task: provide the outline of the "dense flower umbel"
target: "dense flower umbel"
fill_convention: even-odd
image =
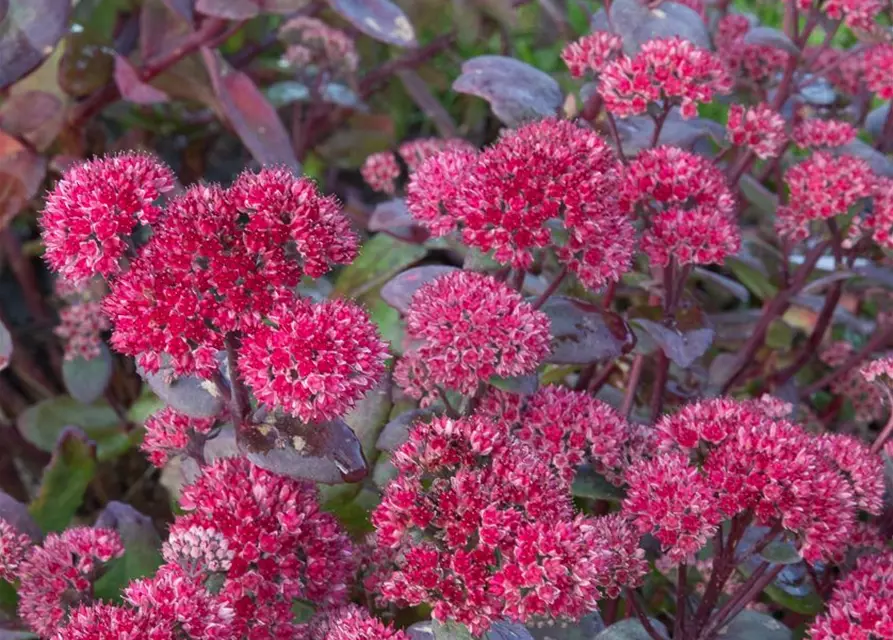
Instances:
[[[495,375],[509,377],[525,374],[534,370],[550,351],[549,319],[545,314],[535,309],[510,287],[487,275],[463,271],[454,271],[424,285],[413,296],[406,318],[407,339],[418,342],[412,352],[415,356],[400,362],[396,371],[397,380],[409,388],[413,377],[410,366],[423,366],[425,373],[425,387],[442,386],[472,395],[480,383]]]
[[[875,25],[875,19],[885,6],[882,0],[825,0],[820,2],[821,10],[832,20],[842,20],[849,28],[867,31],[871,31]],[[814,4],[814,0],[797,0],[797,6],[802,11],[810,11]]]
[[[408,640],[406,633],[401,630],[394,629],[392,625],[387,625],[375,618],[367,611],[355,605],[348,605],[329,611],[320,612],[311,622],[308,640]]]
[[[458,199],[477,157],[476,152],[466,151],[447,151],[427,159],[412,176],[407,186],[407,207],[413,217],[426,226],[433,237],[440,237],[454,230],[461,216]]]
[[[287,22],[281,29],[281,38],[290,43],[285,56],[293,64],[303,67],[311,64],[333,71],[340,71],[348,75],[356,71],[358,63],[358,55],[352,39],[346,34],[313,17],[299,16]]]
[[[74,166],[67,170],[48,197],[41,221],[48,264],[75,285],[97,274],[107,277],[117,276],[121,269],[120,259],[126,255],[131,244],[130,237],[138,225],[154,224],[163,213],[155,204],[161,195],[174,187],[174,176],[169,168],[150,156],[130,153],[98,159]]]
[[[864,71],[866,84],[869,90],[876,94],[882,100],[893,100],[893,79],[889,72],[893,63],[893,44],[879,44],[870,48],[865,55]]]
[[[215,573],[229,570],[236,552],[229,548],[227,539],[216,529],[199,526],[193,526],[188,528],[178,527],[173,529],[162,547],[162,554],[167,563],[177,565],[189,575],[195,577],[207,572]]]
[[[588,73],[598,74],[615,56],[622,53],[623,45],[622,39],[617,35],[607,32],[595,32],[581,38],[574,42],[567,45],[563,50],[561,56],[573,76],[579,78]]]
[[[493,389],[482,399],[479,412],[505,424],[521,442],[525,443],[551,463],[561,477],[568,482],[572,480],[578,465],[591,462],[594,469],[616,485],[622,484],[625,470],[630,462],[642,456],[649,447],[641,432],[611,407],[586,393],[573,391],[561,386],[545,386],[525,400],[521,396]]]
[[[97,301],[90,301],[69,305],[60,310],[60,325],[53,330],[65,343],[65,359],[70,360],[77,358],[89,360],[100,357],[102,341],[101,334],[111,328],[108,318],[103,314],[101,303]]]
[[[880,246],[888,250],[893,250],[893,179],[877,179],[872,209],[865,219],[865,228],[871,231],[873,240]]]
[[[231,640],[235,635],[233,631],[234,611],[225,597],[211,595],[203,585],[186,574],[178,565],[163,565],[153,577],[132,582],[124,591],[124,599],[143,615],[150,617],[156,628],[164,629],[172,640]]]
[[[365,160],[361,168],[361,174],[367,185],[374,190],[391,195],[396,194],[396,182],[400,175],[400,167],[394,154],[390,151],[383,151],[369,155]]]
[[[53,640],[172,640],[170,635],[155,627],[150,617],[133,609],[100,603],[89,605],[81,605],[71,611],[68,624],[62,627],[52,636]]]
[[[384,373],[388,350],[387,344],[380,339],[377,329],[363,309],[354,303],[342,300],[334,300],[315,303],[300,299],[281,304],[271,310],[265,322],[256,324],[244,337],[238,360],[239,370],[258,400],[272,408],[280,408],[305,422],[320,422],[343,415],[368,391],[376,385]]]
[[[26,535],[21,533],[5,520],[0,519],[0,581],[15,582],[19,565],[32,545],[32,540]]]
[[[166,407],[151,416],[145,423],[145,434],[140,447],[154,466],[161,467],[172,457],[186,453],[190,444],[194,442],[197,434],[207,434],[215,424],[215,418],[194,418],[178,412],[170,407]]]
[[[690,483],[701,482],[710,496],[709,502],[724,519],[745,512],[752,512],[758,524],[780,527],[798,538],[803,557],[810,563],[834,558],[846,548],[853,533],[859,506],[876,507],[879,466],[872,462],[863,446],[853,441],[821,442],[794,425],[772,417],[763,404],[752,401],[741,402],[720,398],[687,406],[679,414],[662,418],[657,427],[665,437],[664,446],[668,451],[649,463],[657,469],[664,455],[671,457],[665,464],[688,465],[676,472],[692,475]],[[698,452],[703,462],[699,468],[689,461],[688,452]],[[637,504],[635,515],[648,511],[646,501]],[[716,523],[715,519],[704,517],[701,527]],[[679,549],[680,560],[692,548]],[[854,496],[854,482],[864,485]],[[673,449],[687,452],[682,459]]]
[[[123,554],[124,549],[117,534],[113,530],[75,527],[58,534],[49,534],[41,545],[32,547],[25,559],[19,564],[18,575],[20,582],[18,611],[21,618],[37,633],[43,636],[50,636],[66,621],[69,608],[90,597],[93,582],[99,575],[103,564]]]
[[[853,407],[856,421],[862,423],[868,423],[882,418],[885,413],[885,397],[882,390],[866,378],[859,370],[854,369],[846,372],[830,385],[830,389],[833,393],[846,398]],[[841,366],[855,351],[853,345],[845,341],[836,341],[827,345],[819,354],[821,361],[828,366],[834,368]]]
[[[828,80],[836,90],[849,96],[853,96],[859,93],[865,85],[865,56],[859,55],[852,55],[851,51],[826,47],[817,46],[815,47],[807,47],[805,53],[808,58],[813,60],[811,70]]]
[[[808,236],[810,221],[825,220],[848,212],[850,208],[862,199],[874,194],[876,179],[868,163],[861,159],[845,155],[836,157],[827,152],[820,151],[812,154],[809,158],[787,169],[784,179],[789,189],[789,205],[779,208],[776,225],[780,233],[802,241]]]
[[[436,216],[436,210],[453,217],[461,228],[463,242],[484,252],[492,252],[496,261],[518,268],[530,268],[538,249],[555,245],[558,258],[570,267],[587,287],[596,289],[618,278],[630,268],[635,232],[617,211],[615,196],[619,177],[619,164],[607,143],[593,131],[568,121],[545,119],[506,133],[495,143],[481,153],[469,168],[456,166],[467,178],[458,186],[448,183],[423,200],[427,213],[418,217],[437,220],[443,230],[450,227]],[[453,172],[441,170],[440,175],[446,177]],[[409,199],[410,212],[414,214],[413,201]],[[563,231],[569,239],[560,241]]]
[[[809,631],[811,640],[885,640],[893,637],[893,551],[887,550],[879,554],[864,556],[858,560],[856,566],[835,587],[826,611],[816,618]]]
[[[476,149],[471,143],[459,138],[442,139],[436,138],[421,138],[406,142],[400,145],[398,152],[411,173],[417,171],[427,159],[444,152],[460,152],[475,153]]]
[[[243,458],[222,459],[205,468],[196,483],[185,488],[181,497],[181,506],[188,514],[177,519],[171,530],[172,535],[181,536],[197,527],[217,530],[234,553],[219,593],[233,610],[235,635],[240,638],[251,627],[251,637],[259,639],[293,637],[301,633],[301,626],[294,623],[291,609],[293,598],[300,598],[324,607],[342,604],[347,597],[347,584],[354,569],[351,543],[332,515],[320,512],[315,486],[262,470]],[[184,557],[182,565],[184,572],[194,571],[195,561]]]
[[[697,116],[697,104],[712,102],[715,93],[727,93],[731,88],[732,82],[722,61],[712,53],[678,37],[666,39],[656,39],[645,42],[634,58],[620,56],[602,68],[598,88],[608,110],[621,117],[645,113],[649,103],[661,101],[680,105],[680,113],[685,119]]]
[[[675,147],[664,146],[641,151],[628,167],[621,193],[621,206],[630,213],[641,212],[648,224],[642,239],[642,248],[655,265],[666,266],[672,256],[678,265],[722,263],[726,256],[736,254],[740,247],[740,232],[734,218],[735,202],[724,176],[715,165],[702,157]]]
[[[860,371],[866,380],[870,382],[881,381],[890,384],[893,380],[893,356],[889,356],[874,360],[863,366]]]
[[[779,48],[771,46],[753,44],[744,42],[744,38],[752,26],[747,16],[736,14],[729,14],[720,19],[717,25],[717,32],[714,40],[717,48],[717,54],[722,60],[733,75],[745,77],[757,82],[769,79],[783,69],[790,55]]]
[[[782,116],[765,104],[761,104],[754,107],[746,108],[740,105],[733,105],[729,108],[727,127],[727,134],[732,144],[749,148],[757,156],[764,159],[777,156],[786,141],[785,122]]]
[[[845,145],[853,141],[857,134],[857,129],[849,123],[838,120],[827,120],[812,118],[804,121],[795,126],[792,135],[792,139],[798,146],[806,148],[829,147],[837,147]]]
[[[436,620],[452,619],[467,625],[478,636],[494,621],[503,618],[525,621],[538,617],[577,618],[594,609],[602,587],[615,593],[619,580],[635,585],[646,569],[635,537],[621,520],[602,521],[573,516],[566,486],[528,447],[512,439],[502,424],[479,417],[458,420],[435,418],[430,424],[418,423],[392,459],[400,474],[387,488],[381,503],[372,516],[380,549],[391,550],[395,570],[382,582],[383,597],[404,604],[430,603]]]
[[[871,453],[867,445],[855,437],[842,434],[825,434],[816,439],[818,450],[825,456],[830,459],[849,482],[857,506],[870,514],[879,515],[883,509],[884,485],[883,462],[880,456]]]

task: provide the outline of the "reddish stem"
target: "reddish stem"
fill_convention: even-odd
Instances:
[[[878,329],[859,351],[853,354],[840,366],[817,381],[801,390],[799,398],[804,399],[832,384],[865,360],[869,358],[874,351],[886,345],[893,337],[893,323]]]

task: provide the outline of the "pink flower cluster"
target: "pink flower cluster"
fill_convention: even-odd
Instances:
[[[893,100],[893,80],[889,71],[893,62],[893,44],[882,43],[871,47],[865,54],[864,68],[865,82],[869,90],[882,100]]]
[[[413,175],[407,188],[407,205],[411,214],[428,227],[435,237],[460,228],[463,242],[486,253],[492,252],[496,261],[517,268],[530,268],[538,250],[553,246],[560,261],[572,270],[588,288],[597,289],[617,279],[630,268],[634,241],[634,227],[617,211],[615,195],[620,175],[619,163],[607,143],[594,132],[568,121],[544,119],[505,133],[498,141],[478,155],[467,153],[443,154],[430,159]]]
[[[837,147],[845,145],[851,142],[856,138],[857,132],[856,128],[849,123],[840,120],[811,118],[804,121],[795,126],[791,138],[799,146],[804,148]]]
[[[18,591],[19,602],[18,609],[19,615],[33,631],[44,637],[51,636],[61,625],[65,624],[69,611],[81,601],[90,599],[92,592],[92,584],[105,563],[123,554],[124,549],[118,534],[111,530],[75,527],[58,534],[50,533],[41,544],[33,546],[19,565],[17,574],[20,584]]]
[[[879,640],[893,637],[893,551],[887,550],[878,554],[863,556],[856,565],[835,587],[826,611],[816,618],[809,630],[809,637],[813,640]]]
[[[856,96],[865,85],[866,77],[866,55],[853,55],[851,51],[833,48],[816,46],[818,47],[807,47],[805,53],[812,61],[812,70],[819,75],[826,78],[836,90],[849,96]]]
[[[856,421],[865,424],[883,418],[885,401],[883,393],[880,388],[869,380],[860,370],[849,370],[830,385],[831,392],[847,399],[853,408]],[[854,353],[853,345],[845,341],[834,341],[820,351],[819,358],[826,365],[830,367],[839,367]]]
[[[383,598],[405,605],[431,604],[435,619],[462,622],[477,636],[485,632],[493,621],[505,618],[523,622],[534,618],[575,619],[594,609],[603,593],[615,597],[622,586],[638,584],[646,568],[636,537],[618,516],[596,519],[573,515],[566,486],[531,449],[510,437],[502,424],[480,417],[457,420],[436,417],[430,424],[417,423],[405,444],[394,453],[393,461],[400,474],[386,489],[380,506],[372,513],[378,546],[391,557],[392,570],[382,583]]]
[[[727,256],[736,254],[740,247],[740,233],[735,217],[735,200],[721,171],[707,159],[675,147],[664,146],[641,151],[630,163],[622,186],[620,202],[623,209],[632,214],[639,212],[648,226],[641,239],[641,248],[656,266],[666,266],[672,257],[678,265],[722,263]]]
[[[170,458],[187,453],[191,444],[199,444],[198,436],[208,434],[217,422],[214,418],[194,418],[178,412],[170,407],[166,407],[151,416],[144,425],[145,433],[140,447],[151,463],[157,467],[163,467]]]
[[[527,398],[494,389],[490,390],[480,403],[478,413],[505,424],[519,440],[548,460],[559,475],[567,482],[572,481],[577,468],[584,463],[590,463],[596,471],[618,486],[623,484],[625,471],[629,464],[650,452],[656,444],[651,435],[654,431],[631,424],[613,408],[588,394],[557,386],[545,386]]]
[[[311,622],[307,640],[409,640],[409,636],[403,631],[394,629],[392,625],[386,625],[372,616],[365,610],[354,604],[319,613]]]
[[[356,71],[358,64],[358,55],[353,40],[346,34],[313,17],[299,16],[288,21],[281,29],[282,38],[290,43],[285,54],[287,60],[293,64],[302,66],[315,65],[328,70],[341,71],[349,75]]]
[[[734,145],[748,148],[758,157],[763,159],[778,156],[786,141],[785,122],[782,116],[765,104],[761,104],[754,107],[746,108],[740,105],[732,105],[728,112],[727,133],[729,139]]]
[[[89,360],[100,356],[103,342],[101,334],[111,328],[109,320],[102,312],[101,299],[105,292],[105,285],[98,279],[77,285],[60,278],[55,283],[56,293],[65,301],[60,311],[60,325],[54,329],[55,334],[63,339],[65,358],[69,360],[80,357]]]
[[[842,20],[849,28],[871,32],[876,26],[875,19],[885,7],[883,0],[827,0],[820,2],[821,10],[829,18],[833,20]],[[810,11],[813,6],[814,0],[797,0],[797,6],[802,11]]]
[[[599,74],[609,62],[616,56],[622,53],[623,43],[620,37],[611,33],[598,31],[587,35],[568,45],[563,50],[561,56],[573,76],[578,78],[583,76],[587,73]]]
[[[30,537],[21,533],[4,519],[0,519],[0,581],[14,582],[21,562],[25,557],[32,544]]]
[[[363,395],[377,384],[385,371],[384,362],[389,356],[387,344],[380,339],[376,328],[363,309],[351,302],[335,300],[313,304],[305,299],[277,304],[268,314],[264,321],[251,328],[244,337],[238,365],[244,379],[259,401],[271,408],[281,408],[305,422],[319,422],[335,418],[347,412]]]
[[[397,152],[411,174],[418,170],[425,161],[441,154],[450,153],[475,154],[476,150],[471,144],[464,140],[457,138],[448,139],[428,138],[421,138],[406,142],[400,145]],[[401,174],[401,170],[396,155],[390,151],[383,151],[372,154],[366,158],[361,168],[361,174],[364,180],[373,190],[392,195],[396,194],[397,186],[397,181]]]
[[[493,376],[511,377],[533,372],[550,351],[549,319],[545,314],[533,308],[519,293],[488,275],[465,271],[453,271],[422,286],[413,296],[406,318],[407,338],[415,345],[399,362],[395,371],[395,379],[414,397],[429,395],[438,387],[454,389],[464,394],[473,394],[481,382],[485,382]]]
[[[887,383],[893,382],[893,356],[889,356],[876,359],[863,366],[860,371],[866,380],[870,382],[883,381]]]
[[[666,39],[653,39],[644,43],[635,57],[620,56],[604,66],[601,71],[598,90],[608,110],[622,118],[646,112],[649,103],[663,101],[665,105],[678,103],[682,117],[691,118],[697,116],[697,104],[711,102],[715,94],[729,92],[732,87],[732,81],[722,61],[712,53],[678,37]]]
[[[155,204],[163,194],[173,189],[175,179],[170,169],[150,156],[138,154],[121,154],[91,161],[70,168],[49,195],[41,221],[47,261],[62,277],[77,285],[97,274],[112,278],[122,270],[121,260],[129,251],[130,236],[139,225],[153,224],[162,216],[162,210]]]
[[[361,168],[361,174],[365,183],[374,190],[391,195],[396,194],[396,182],[400,175],[401,171],[395,155],[389,151],[383,151],[369,155],[365,160]]]
[[[715,41],[718,55],[729,70],[735,76],[743,76],[757,82],[770,79],[785,67],[790,55],[781,49],[772,46],[753,44],[744,42],[744,38],[751,29],[752,25],[746,16],[732,13],[721,18],[718,23]]]
[[[683,562],[700,549],[722,521],[743,513],[752,514],[758,524],[778,527],[797,540],[803,557],[810,563],[835,559],[847,548],[856,530],[858,510],[879,514],[883,490],[881,459],[855,438],[839,437],[815,438],[791,423],[773,418],[760,402],[720,398],[686,406],[677,414],[664,417],[656,426],[663,436],[663,454],[633,464],[627,473],[628,491],[623,511],[638,524],[640,533],[653,532],[673,562]]]

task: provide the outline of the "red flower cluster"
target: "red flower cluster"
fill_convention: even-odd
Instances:
[[[487,275],[464,271],[454,271],[424,285],[413,296],[406,318],[407,338],[415,344],[397,365],[395,377],[411,396],[419,397],[439,386],[457,390],[464,394],[473,394],[480,383],[494,376],[510,377],[533,372],[550,351],[549,318],[543,313],[536,310],[511,288]]]
[[[712,102],[715,93],[726,93],[731,90],[732,82],[722,61],[709,51],[700,48],[688,41],[678,37],[666,39],[655,39],[645,42],[634,58],[620,56],[603,67],[599,79],[598,91],[603,98],[607,109],[618,116],[623,117],[644,113],[649,103],[662,101],[666,104],[679,104],[682,117],[689,118],[697,116],[697,104]]]
[[[216,186],[195,186],[171,203],[163,223],[124,276],[116,281],[103,306],[115,325],[111,343],[120,352],[135,356],[146,371],[157,372],[163,354],[169,355],[175,375],[197,374],[205,378],[217,371],[216,353],[222,349],[225,333],[240,330],[264,317],[278,300],[293,300],[292,290],[304,274],[319,278],[332,264],[349,263],[356,255],[357,241],[334,199],[321,196],[312,182],[280,169],[267,169],[256,174],[244,173],[228,191]]]
[[[99,603],[91,605],[82,605],[72,610],[68,624],[61,628],[52,636],[53,640],[168,640],[172,636],[160,633],[153,635],[152,621],[133,609]]]
[[[705,158],[675,147],[664,146],[641,151],[629,165],[621,193],[621,206],[630,213],[641,212],[649,226],[643,234],[641,246],[655,265],[664,266],[668,264],[672,255],[678,265],[722,263],[727,256],[736,254],[740,247],[740,233],[734,217],[735,200],[721,171]]]
[[[847,371],[830,385],[831,392],[847,399],[853,408],[856,421],[867,424],[883,417],[885,400],[883,393],[878,387],[870,381],[857,369]],[[830,367],[839,367],[854,353],[853,345],[845,341],[836,341],[831,343],[820,352],[819,357],[824,364]]]
[[[586,393],[574,391],[558,386],[545,386],[528,398],[493,389],[481,401],[479,413],[506,425],[517,438],[550,462],[557,472],[565,481],[570,482],[580,464],[591,463],[596,471],[618,486],[623,484],[626,469],[631,462],[645,455],[654,445],[651,429],[641,429],[631,424],[613,408]]]
[[[744,42],[744,38],[752,26],[750,21],[746,16],[738,14],[729,14],[719,19],[715,41],[718,55],[732,74],[736,76],[741,75],[758,82],[769,79],[785,67],[790,55],[779,48],[770,46],[753,44]]]
[[[876,179],[867,161],[851,156],[834,156],[827,152],[820,151],[812,154],[809,158],[787,169],[784,179],[789,189],[789,204],[779,208],[776,223],[779,233],[800,241],[808,237],[810,222],[818,220],[824,220],[847,213],[857,202],[874,194],[876,186]]]
[[[361,174],[367,185],[374,190],[391,195],[396,194],[396,182],[400,175],[400,167],[394,154],[388,150],[369,155],[365,160],[361,168]]]
[[[757,156],[763,159],[777,156],[786,142],[785,122],[782,116],[764,103],[754,107],[746,108],[740,105],[732,105],[728,112],[727,132],[729,139],[734,145],[748,148]]]
[[[607,32],[595,32],[585,36],[574,42],[569,44],[563,49],[561,57],[574,77],[582,77],[587,73],[598,74],[616,56],[622,53],[623,47],[622,39],[617,35]]]
[[[259,401],[272,408],[280,408],[305,422],[321,422],[343,415],[368,391],[378,383],[385,371],[384,361],[389,357],[387,344],[380,339],[376,328],[363,309],[351,302],[335,300],[314,304],[304,299],[281,303],[270,310],[264,322],[259,322],[246,333],[238,361],[239,371]]]
[[[42,543],[31,548],[24,560],[19,564],[17,575],[20,582],[18,611],[20,616],[34,632],[46,637],[54,634],[65,622],[69,612],[81,600],[88,599],[92,592],[92,583],[103,564],[123,554],[124,549],[118,534],[111,530],[75,527],[58,534],[49,534]]]
[[[794,127],[791,137],[797,145],[804,148],[837,147],[845,145],[856,139],[857,131],[854,126],[846,122],[838,120],[826,120],[813,118],[804,121]]]
[[[208,434],[217,421],[213,418],[194,418],[178,412],[170,407],[166,407],[151,416],[145,423],[145,434],[140,448],[146,455],[151,463],[157,467],[163,467],[170,458],[187,453],[188,448],[198,434]]]
[[[850,51],[826,47],[817,46],[815,47],[807,47],[805,53],[808,58],[812,60],[812,70],[829,81],[836,90],[849,96],[857,95],[864,88],[866,78],[865,67],[865,55],[854,55]]]
[[[418,423],[405,444],[392,457],[400,475],[387,488],[380,506],[372,513],[379,547],[390,553],[394,569],[382,584],[383,597],[402,604],[431,603],[435,619],[460,621],[478,636],[496,620],[506,618],[522,622],[545,615],[554,619],[576,619],[595,608],[602,592],[617,594],[620,583],[637,584],[646,569],[636,536],[617,518],[600,520],[573,516],[566,486],[531,449],[511,439],[503,425],[483,417],[454,420],[437,418],[429,424]]]
[[[535,251],[554,245],[559,259],[573,270],[587,287],[597,289],[618,278],[630,268],[635,230],[618,212],[614,195],[619,180],[619,165],[609,146],[594,132],[567,121],[544,119],[506,133],[494,144],[475,157],[468,153],[443,154],[426,162],[411,180],[408,190],[407,204],[411,214],[431,228],[433,234],[442,235],[457,227],[461,229],[463,242],[484,252],[492,252],[498,262],[518,268],[528,268],[533,263]]]
[[[862,367],[860,371],[867,381],[872,382],[883,380],[889,384],[893,379],[893,357],[884,357],[872,361]]]
[[[893,249],[893,179],[877,179],[873,207],[865,219],[865,227],[872,231],[872,239],[880,246],[889,250]]]
[[[629,488],[623,511],[639,523],[640,531],[654,531],[673,561],[683,561],[700,548],[719,522],[745,512],[751,512],[759,524],[780,527],[799,541],[803,557],[810,563],[836,558],[849,544],[854,533],[858,508],[878,514],[883,487],[881,464],[862,444],[852,438],[815,438],[790,423],[772,418],[765,405],[755,401],[740,402],[721,398],[687,406],[677,414],[663,418],[656,427],[663,433],[665,452],[651,460],[634,464],[627,475]],[[688,455],[695,452],[703,462],[698,466]]]
[[[215,573],[228,571],[231,566],[235,553],[229,546],[226,538],[216,529],[199,526],[179,527],[172,531],[162,549],[163,557],[167,563],[177,565],[190,576],[195,577],[207,572]]]
[[[379,620],[373,617],[365,610],[355,605],[348,605],[334,610],[321,612],[311,622],[307,640],[409,640],[409,636],[403,631],[394,629],[392,625],[386,625]]]
[[[893,78],[889,72],[893,64],[893,44],[885,44],[874,45],[866,52],[863,70],[865,75],[865,82],[869,90],[873,92],[880,100],[893,100]]]
[[[97,274],[107,277],[116,276],[121,270],[121,260],[130,250],[130,237],[138,225],[154,224],[161,216],[163,211],[154,204],[163,194],[173,188],[175,179],[170,169],[150,156],[138,154],[121,154],[91,161],[69,168],[49,195],[41,220],[47,260],[53,270],[74,284],[78,284]]]
[[[812,640],[879,640],[893,637],[893,551],[887,550],[879,554],[865,556],[859,559],[855,567],[836,585],[825,613],[818,616],[808,631]]]
[[[31,539],[26,535],[21,533],[4,519],[0,519],[0,581],[14,582],[21,562],[25,557],[32,544]]]
[[[421,138],[406,142],[400,145],[397,152],[407,167],[411,176],[429,159],[445,154],[476,154],[476,148],[465,140],[457,138],[446,139],[432,138]],[[361,168],[361,174],[364,180],[373,190],[392,195],[396,193],[397,186],[396,182],[401,173],[396,154],[390,151],[383,151],[368,156]]]
[[[296,597],[323,606],[341,605],[346,600],[348,583],[355,569],[351,543],[333,516],[320,511],[315,486],[261,470],[243,458],[226,458],[206,467],[197,482],[182,491],[181,506],[187,513],[176,520],[170,534],[182,540],[198,528],[217,532],[200,536],[214,542],[207,549],[227,547],[219,564],[199,567],[192,555],[168,550],[167,556],[180,558],[183,574],[203,581],[215,569],[225,572],[219,595],[233,611],[233,636],[240,637],[251,629],[253,638],[299,637],[304,629],[293,622],[292,603]],[[204,575],[194,575],[199,568]]]
[[[822,12],[829,18],[833,20],[842,20],[849,28],[865,31],[871,31],[876,27],[875,20],[878,15],[884,9],[885,5],[881,0],[827,0],[820,2]],[[812,9],[814,0],[797,0],[798,9],[808,12]]]

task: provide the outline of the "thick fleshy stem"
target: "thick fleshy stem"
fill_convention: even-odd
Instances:
[[[720,628],[736,616],[770,584],[784,568],[784,564],[779,564],[770,569],[771,563],[763,562],[754,572],[730,600],[721,608],[704,629],[698,637],[698,640],[708,640]]]
[[[637,595],[635,591],[627,588],[627,601],[630,605],[642,626],[652,639],[653,638],[656,640],[663,640],[663,636],[654,628],[641,605],[637,600]]]
[[[250,400],[247,388],[239,376],[237,365],[238,350],[240,346],[240,341],[237,333],[229,333],[225,338],[225,342],[229,375],[232,387],[230,405],[232,417],[237,429],[243,425],[250,410]]]
[[[549,298],[556,292],[567,275],[569,271],[567,266],[565,265],[543,292],[532,305],[534,309],[538,309],[542,307]]]
[[[632,365],[627,382],[627,386],[620,410],[621,414],[628,418],[631,412],[644,365],[645,356],[639,353],[635,358]]]
[[[674,638],[680,638],[684,637],[686,626],[687,574],[688,569],[686,563],[681,563],[677,569],[676,608],[676,615],[674,623]]]

